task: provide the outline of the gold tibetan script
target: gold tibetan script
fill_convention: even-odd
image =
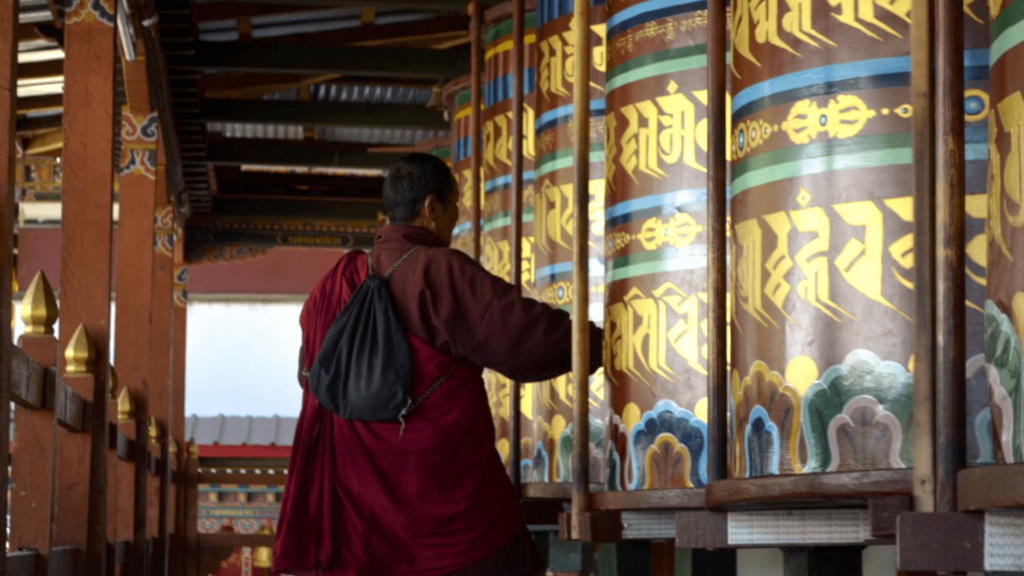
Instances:
[[[576,23],[573,17],[568,31],[554,35],[539,42],[540,62],[538,73],[538,86],[542,97],[549,100],[552,96],[570,98],[575,81],[575,57],[573,37]],[[599,41],[592,48],[591,63],[595,70],[601,73],[606,72],[607,62],[606,28],[604,23],[590,26],[591,31],[598,36]],[[592,86],[599,88],[603,87],[591,81]]]

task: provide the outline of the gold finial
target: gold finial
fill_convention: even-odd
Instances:
[[[58,317],[58,309],[52,289],[44,273],[41,269],[31,282],[24,295],[21,305],[20,315],[25,324],[24,334],[31,336],[42,336],[54,334],[53,326]]]
[[[160,442],[161,432],[160,426],[154,416],[150,416],[149,423],[149,433],[150,441],[152,445],[159,445]]]
[[[198,458],[198,446],[193,439],[188,445],[188,452],[190,459],[194,460]]]
[[[169,444],[168,448],[169,456],[176,457],[178,453],[178,447],[176,442],[173,437],[168,440]]]
[[[263,569],[268,569],[272,568],[273,562],[273,548],[262,546],[255,548],[253,555],[253,563],[255,567]],[[259,529],[259,535],[273,535],[275,531],[272,525],[266,524]]]
[[[117,398],[117,414],[119,422],[128,422],[132,420],[134,416],[134,402],[131,394],[127,387],[123,387]]]
[[[108,396],[109,400],[113,401],[117,400],[117,391],[119,387],[119,379],[115,367],[110,364],[108,380]]]
[[[73,334],[65,350],[66,368],[66,373],[76,375],[87,375],[91,373],[95,352],[93,345],[85,328],[84,324],[80,324]]]

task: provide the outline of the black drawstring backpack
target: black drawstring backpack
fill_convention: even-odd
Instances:
[[[322,343],[314,363],[307,373],[308,388],[321,405],[344,419],[367,421],[400,422],[404,431],[405,417],[453,374],[458,363],[425,393],[415,400],[410,396],[413,370],[406,330],[394,307],[387,282],[399,266],[422,246],[416,246],[400,258],[383,277],[374,275],[371,260],[366,278],[335,318]]]

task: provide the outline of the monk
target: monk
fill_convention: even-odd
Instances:
[[[518,382],[540,381],[566,373],[571,369],[570,315],[518,294],[512,285],[492,275],[465,254],[449,248],[458,213],[456,183],[449,167],[432,155],[410,153],[387,171],[382,198],[390,224],[379,231],[370,256],[360,251],[347,252],[313,289],[300,316],[303,333],[302,364],[309,369],[333,320],[366,276],[370,257],[375,271],[385,271],[417,245],[421,247],[399,266],[389,281],[393,302],[406,330],[414,368],[412,398],[418,398],[454,367],[453,374],[407,417],[400,439],[400,424],[344,420],[323,408],[306,388],[291,455],[274,550],[274,572],[294,575],[535,576],[545,571],[538,552],[526,529],[518,496],[495,448],[495,432],[482,378],[483,368],[495,370]],[[602,332],[591,324],[591,372],[601,365]]]

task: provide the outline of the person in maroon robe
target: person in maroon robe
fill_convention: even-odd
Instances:
[[[398,423],[343,420],[322,407],[304,385],[303,405],[296,430],[274,548],[274,572],[294,575],[527,576],[544,573],[538,551],[526,530],[519,499],[495,448],[495,432],[481,373],[486,366],[520,382],[546,380],[571,369],[571,324],[568,314],[519,295],[513,286],[487,272],[475,260],[448,247],[458,215],[456,183],[450,170],[439,158],[424,154],[410,154],[390,168],[384,184],[384,206],[391,224],[380,229],[370,256],[357,250],[348,253],[322,278],[305,303],[300,320],[303,331],[302,364],[309,369],[332,322],[366,275],[370,257],[374,270],[385,271],[415,246],[422,246],[400,266],[389,281],[393,302],[406,329],[414,368],[412,398],[417,398],[454,367],[453,375],[410,414],[400,439]],[[602,332],[591,324],[591,372],[601,365]]]

